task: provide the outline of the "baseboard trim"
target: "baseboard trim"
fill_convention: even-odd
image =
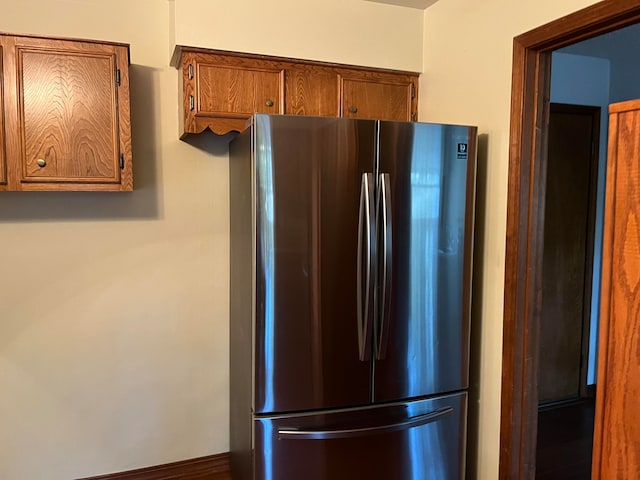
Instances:
[[[229,452],[219,454],[144,468],[122,472],[79,479],[78,480],[231,480],[229,461]]]

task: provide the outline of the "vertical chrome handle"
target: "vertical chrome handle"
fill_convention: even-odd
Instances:
[[[362,362],[370,359],[371,337],[374,295],[372,291],[374,274],[373,275],[375,252],[375,233],[372,227],[372,217],[374,213],[373,198],[373,182],[371,173],[363,173],[361,181],[358,234],[357,275],[357,310],[359,358]]]
[[[392,212],[391,205],[390,177],[388,173],[380,173],[378,184],[379,200],[377,217],[378,239],[381,245],[381,255],[382,259],[380,277],[380,292],[381,300],[379,317],[376,323],[375,341],[376,345],[376,359],[380,360],[385,358],[387,343],[390,318],[391,278],[392,268],[392,240],[391,217]]]

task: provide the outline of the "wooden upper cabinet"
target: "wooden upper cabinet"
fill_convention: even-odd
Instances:
[[[229,57],[213,54],[209,55],[186,51],[182,58],[183,88],[182,104],[185,112],[182,127],[183,135],[189,133],[199,133],[208,128],[219,134],[243,130],[248,119],[256,112],[277,114],[284,112],[283,98],[284,72],[282,68],[268,62],[248,61],[241,57]]]
[[[417,73],[351,66],[304,60],[177,46],[171,63],[181,71],[180,103],[183,111],[180,121],[180,134],[183,139],[188,135],[209,129],[218,134],[244,130],[252,114],[256,112],[316,116],[341,116],[355,118],[371,118],[391,120],[417,120]]]
[[[5,132],[8,178],[8,190],[88,190],[129,191],[133,189],[130,126],[128,68],[129,64],[128,47],[120,44],[27,37],[3,36],[2,40],[5,53],[4,98],[6,128]]]
[[[415,119],[413,104],[416,97],[416,88],[412,78],[390,78],[374,79],[350,76],[342,79],[342,98],[341,111],[343,117],[354,118],[379,119],[405,121],[410,121]]]

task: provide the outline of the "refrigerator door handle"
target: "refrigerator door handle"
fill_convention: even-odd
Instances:
[[[373,275],[375,252],[375,233],[372,227],[372,218],[374,214],[373,177],[372,173],[363,173],[361,181],[358,234],[357,275],[357,294],[358,302],[357,309],[359,356],[360,361],[366,361],[370,359],[372,320],[374,310],[373,305],[374,300],[373,289]]]
[[[278,429],[278,440],[292,439],[307,440],[326,440],[359,437],[377,434],[396,432],[417,427],[440,420],[447,415],[452,413],[453,409],[450,405],[426,414],[419,415],[402,421],[384,425],[367,427],[338,429],[331,430],[319,429],[299,429],[282,427]]]
[[[377,225],[380,230],[378,233],[378,239],[381,244],[381,255],[382,259],[381,268],[381,295],[380,314],[376,326],[375,338],[376,348],[376,359],[381,360],[385,358],[386,354],[390,315],[391,278],[392,266],[392,240],[391,217],[392,212],[391,205],[390,177],[388,173],[381,173],[379,176],[378,188],[379,194],[378,217]]]

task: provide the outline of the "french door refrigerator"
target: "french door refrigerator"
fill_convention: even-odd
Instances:
[[[475,188],[476,127],[320,117],[258,115],[230,145],[231,312],[230,345],[231,464],[234,480],[421,480],[464,479],[469,346],[472,237]]]

